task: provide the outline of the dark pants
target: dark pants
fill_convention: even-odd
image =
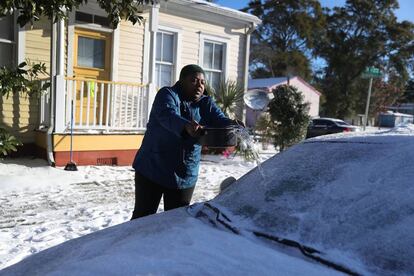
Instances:
[[[164,199],[164,207],[165,211],[184,206],[188,206],[190,203],[194,189],[194,187],[189,188],[185,189],[171,189],[165,188],[159,185],[148,179],[136,172],[135,175],[135,205],[133,213],[131,220],[153,214],[157,211],[162,195]]]

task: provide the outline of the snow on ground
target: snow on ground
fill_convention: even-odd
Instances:
[[[93,166],[79,166],[77,172],[64,171],[63,168],[50,168],[43,159],[25,159],[7,159],[0,162],[0,269],[11,265],[32,254],[74,238],[102,229],[128,221],[131,215],[134,202],[134,172],[131,167]],[[246,162],[238,155],[227,158],[222,156],[204,155],[201,163],[199,179],[193,197],[193,203],[209,200],[216,196],[219,192],[220,183],[227,177],[231,176],[238,178],[256,166],[253,162]],[[274,155],[275,151],[271,149],[261,152],[262,161]],[[162,202],[158,211],[163,210]]]

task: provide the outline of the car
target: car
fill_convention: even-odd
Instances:
[[[356,126],[351,125],[342,120],[333,118],[319,118],[315,119],[312,119],[307,129],[307,131],[306,138],[310,138],[318,136],[337,133],[346,132],[354,132],[359,130],[360,129]]]
[[[227,275],[231,274],[258,275],[411,275],[414,270],[414,230],[413,185],[414,173],[412,162],[414,158],[414,125],[406,125],[386,131],[332,135],[306,140],[270,158],[234,182],[213,200],[157,214],[121,224],[69,241],[30,256],[18,263],[0,271],[0,275],[168,275],[172,274],[189,275]]]

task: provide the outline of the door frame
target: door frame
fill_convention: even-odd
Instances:
[[[115,29],[105,27],[94,24],[80,24],[76,23],[75,18],[75,11],[72,11],[69,16],[67,28],[67,52],[66,59],[67,65],[66,76],[73,77],[74,57],[73,53],[75,48],[75,28],[79,28],[92,31],[103,32],[112,34],[111,53],[110,61],[111,67],[109,81],[117,81],[118,79],[119,46],[120,44],[120,25]]]
[[[102,80],[109,81],[111,77],[112,65],[110,56],[112,51],[111,52],[112,46],[112,36],[104,32],[94,30],[90,30],[76,27],[75,29],[74,38],[73,64],[73,72],[75,67],[81,67],[77,65],[77,59],[78,49],[77,44],[79,35],[80,36],[95,39],[101,39],[105,40],[105,54],[104,59],[105,63],[104,68],[84,67],[79,68],[86,71],[91,70],[89,71],[105,72],[107,75],[107,79]],[[108,48],[108,43],[110,43]]]
[[[91,79],[93,84],[93,80],[109,81],[111,74],[111,59],[110,59],[112,44],[112,36],[110,33],[76,27],[74,31],[74,41],[73,62],[74,62],[73,69],[75,75],[75,79]],[[94,116],[99,116],[96,111],[101,105],[106,106],[107,98],[104,91],[98,88],[100,94],[92,93],[92,96],[89,95],[90,91],[88,90],[82,95],[80,91],[84,91],[84,87],[80,87],[81,83],[86,86],[86,83],[80,81],[76,81],[77,85],[75,101],[75,121],[87,125],[95,124],[95,120],[99,120]],[[104,63],[102,68],[83,66],[78,66],[78,42],[80,37],[82,37],[97,40],[102,40],[105,42],[104,47],[104,54],[103,52]],[[90,105],[90,97],[92,98],[94,103]],[[98,95],[101,95],[101,101],[97,100]],[[90,117],[90,113],[95,114]],[[104,117],[108,116],[105,112]],[[87,86],[89,88],[89,83]]]

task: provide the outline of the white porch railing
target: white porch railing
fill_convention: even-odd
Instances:
[[[73,123],[74,129],[81,130],[128,130],[132,131],[145,130],[148,113],[148,94],[149,90],[148,85],[143,85],[134,83],[105,81],[85,79],[71,78],[65,78],[66,86],[65,121],[67,126],[70,126],[72,99],[73,101],[73,115],[74,121]]]

